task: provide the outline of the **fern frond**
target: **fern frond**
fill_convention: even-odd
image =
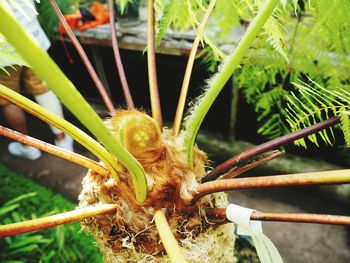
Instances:
[[[258,130],[258,133],[264,136],[267,136],[271,138],[275,138],[280,137],[285,134],[289,131],[288,127],[285,125],[284,120],[283,114],[281,114],[281,112],[272,115],[267,118],[264,119],[266,119],[264,123],[262,124]]]
[[[205,13],[209,3],[209,1],[195,0],[156,0],[154,4],[156,20],[156,46],[158,46],[168,30],[172,28],[178,31],[182,31],[192,29],[198,33],[201,37],[202,44],[204,43],[210,47],[216,56],[222,58],[224,57],[224,53],[220,50],[218,46],[215,42],[211,40],[212,36],[209,36],[210,29],[200,33],[198,28],[200,24],[199,22]]]
[[[273,105],[274,107],[274,102],[279,101],[286,96],[287,92],[281,87],[283,86],[278,86],[273,88],[267,92],[262,93],[259,97],[256,104],[255,105],[255,110],[256,112],[261,111],[261,113],[258,119],[262,119],[268,115],[272,110]]]
[[[198,24],[199,18],[205,11],[206,7],[208,4],[207,2],[198,0],[176,0],[172,1],[168,0],[156,0],[154,4],[155,13],[156,21],[155,28],[156,26],[156,39],[158,44],[166,33],[171,27],[178,31],[182,31],[190,29],[190,28],[195,29]]]
[[[320,0],[312,2],[313,7],[314,5],[316,17],[318,21],[314,29],[322,32],[324,37],[331,41],[333,50],[339,53],[345,53],[349,54],[350,50],[349,48],[350,42],[350,30],[348,30],[350,23],[349,19],[350,7],[350,2],[347,0],[335,0],[331,1],[327,0]]]
[[[239,26],[241,22],[240,23],[241,15],[243,15],[244,14],[242,1],[218,1],[216,5],[216,7],[211,17],[212,17],[213,21],[215,21],[215,25],[212,25],[217,27],[220,29],[217,33],[220,39],[222,39],[229,34],[230,30],[235,26]]]
[[[274,15],[265,26],[265,31],[253,42],[253,46],[242,62],[242,67],[236,71],[234,78],[236,86],[243,89],[247,102],[253,106],[258,115],[258,119],[262,126],[259,132],[272,138],[279,134],[290,132],[287,121],[294,123],[304,116],[306,122],[299,122],[295,125],[295,129],[300,129],[319,121],[329,118],[339,111],[340,104],[348,105],[345,101],[349,96],[343,88],[350,85],[349,75],[350,69],[349,49],[350,45],[350,21],[348,17],[350,10],[350,0],[320,0],[316,1],[302,0],[286,1],[285,9],[280,6],[274,11]],[[218,40],[222,43],[237,42],[232,37],[232,30],[237,25],[243,32],[245,28],[242,22],[249,23],[264,2],[263,0],[231,0],[229,1],[219,1],[212,15],[212,20],[209,24],[208,29],[216,32],[215,37],[209,35],[214,45],[220,47]],[[305,76],[310,76],[316,83],[310,81],[311,88],[304,83],[307,89],[299,89],[294,95],[289,96],[295,104],[291,103],[286,96],[278,96],[274,99],[269,96],[275,93],[274,89],[280,86],[285,94],[292,89],[290,82],[296,82],[300,79],[305,79]],[[333,130],[329,129],[318,134],[316,139],[319,137],[328,144],[333,144],[334,138]],[[204,60],[212,69],[218,65],[214,53],[203,51],[202,53],[211,54]],[[286,117],[287,111],[292,115],[300,115],[297,119]],[[306,140],[298,142],[306,147]],[[335,87],[323,90],[321,87]],[[310,136],[311,140],[316,141],[314,136]],[[322,86],[317,88],[317,82]],[[271,124],[274,129],[269,129]],[[294,107],[300,107],[300,111]],[[278,123],[269,121],[272,119]],[[331,94],[327,90],[331,89]]]
[[[190,23],[192,28],[196,28],[199,24],[199,21],[197,17],[196,11],[193,7],[192,2],[191,0],[186,0],[185,3],[185,7],[186,5],[188,15],[188,19]],[[202,6],[200,3],[197,7],[200,11],[202,7]],[[196,4],[198,4],[198,1],[195,1]]]
[[[197,59],[201,59],[201,62],[206,68],[210,73],[215,73],[221,61],[210,48],[210,47],[207,46],[205,47],[197,53],[196,58]]]
[[[160,17],[162,18],[158,20],[157,19],[156,28],[156,46],[158,46],[163,38],[166,32],[170,26],[175,20],[178,12],[180,3],[179,0],[167,1],[165,2],[160,0],[156,0],[154,3],[155,11],[155,16],[159,18]]]
[[[315,82],[311,80],[310,81],[312,85],[303,82],[297,83],[293,83],[297,89],[297,93],[293,92],[287,97],[288,102],[286,111],[287,115],[286,118],[292,130],[295,131],[312,125],[325,119],[338,115],[341,117],[341,126],[345,139],[346,143],[350,145],[350,121],[347,113],[350,109],[350,98],[347,91],[339,88],[327,89]],[[334,136],[333,130],[329,128],[328,133],[326,130],[318,133],[319,137],[327,144],[333,144]],[[314,144],[318,145],[318,137],[315,135],[311,135],[307,138]],[[305,143],[301,144],[305,147]]]
[[[5,66],[12,65],[19,65],[23,66],[23,65],[27,66],[27,64],[25,61],[15,50],[0,33],[0,70],[2,70],[6,73],[8,74],[7,69],[6,71]]]
[[[344,137],[346,144],[347,147],[350,147],[350,120],[349,116],[350,112],[346,110],[346,109],[344,106],[340,108],[340,112],[339,113],[340,119],[341,129],[343,132]]]
[[[214,56],[217,60],[222,61],[224,60],[226,56],[224,52],[222,52],[218,46],[208,37],[205,35],[203,35],[204,41],[210,48],[213,53]]]
[[[280,21],[282,20],[284,16],[281,9],[277,8],[273,16],[271,16],[265,24],[264,27],[265,32],[263,33],[268,36],[266,41],[285,59],[288,64],[289,60],[285,48],[284,38],[286,29],[284,23],[285,25],[286,21]]]
[[[124,13],[126,10],[127,5],[130,4],[134,4],[132,3],[136,2],[136,0],[115,0],[115,3],[117,3],[119,8],[120,13],[123,14],[124,14]]]
[[[276,57],[276,52],[271,52],[271,50],[265,50],[268,52],[264,53],[253,55],[252,60],[248,59],[246,61],[246,65],[239,70],[237,75],[234,76],[236,85],[242,89],[243,89],[245,95],[248,103],[253,104],[256,110],[261,110],[255,106],[259,104],[260,99],[264,99],[263,94],[271,89],[276,86],[276,76],[280,73],[277,66],[273,66],[267,61],[271,59],[275,62],[278,61],[278,58],[274,59]],[[252,61],[256,59],[260,62],[267,62],[266,64],[262,63],[256,64]],[[270,101],[271,104],[273,104],[277,101]],[[277,57],[281,58],[278,54]]]

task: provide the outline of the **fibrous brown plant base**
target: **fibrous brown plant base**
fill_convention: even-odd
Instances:
[[[156,210],[162,209],[176,238],[183,249],[186,259],[192,262],[218,262],[234,262],[234,228],[232,224],[217,226],[205,217],[205,209],[211,207],[226,207],[228,204],[226,195],[222,193],[214,195],[191,205],[191,192],[197,185],[205,174],[204,166],[207,161],[206,155],[197,149],[195,153],[194,169],[190,170],[182,147],[183,143],[183,136],[174,137],[170,131],[166,129],[161,133],[156,123],[144,113],[133,111],[118,111],[108,122],[115,134],[122,142],[129,151],[142,165],[146,173],[148,192],[148,197],[144,204],[138,204],[135,200],[131,177],[126,169],[119,176],[121,180],[117,183],[110,177],[89,172],[83,180],[83,190],[79,197],[80,201],[80,208],[100,204],[116,204],[117,212],[113,215],[100,216],[83,221],[83,228],[93,233],[100,248],[104,255],[106,262],[169,262],[152,218]]]

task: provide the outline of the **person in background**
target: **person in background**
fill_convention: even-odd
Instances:
[[[1,65],[10,73],[8,74],[0,69],[0,83],[5,86],[14,90],[20,93],[20,86],[22,82],[28,93],[33,95],[38,104],[44,107],[48,110],[63,118],[63,112],[62,107],[57,97],[49,88],[46,83],[39,78],[29,67],[13,65]],[[24,0],[16,0],[17,4],[21,7],[21,11],[14,5],[12,1],[6,0],[7,3],[18,21],[46,52],[51,44],[49,40],[41,27],[33,10],[27,7],[30,3],[35,10],[34,3]],[[0,99],[1,111],[10,128],[22,133],[28,135],[28,129],[25,114],[21,108],[3,99]],[[25,158],[29,160],[35,160],[41,157],[41,152],[37,149],[33,147],[24,145],[18,142],[11,142],[8,146],[8,151],[13,155]],[[55,145],[73,152],[73,139],[69,136],[53,126],[50,126],[52,131],[55,135]],[[25,12],[26,16],[22,13]]]

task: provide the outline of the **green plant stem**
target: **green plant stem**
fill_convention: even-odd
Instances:
[[[109,170],[102,166],[97,162],[86,157],[78,154],[58,147],[18,132],[4,127],[0,125],[0,134],[9,138],[34,147],[38,148],[38,149],[75,163],[90,169],[96,173],[102,175],[109,175]]]
[[[93,217],[98,215],[113,214],[117,209],[116,205],[110,204],[102,204],[104,205],[90,206],[92,207],[83,208],[72,211],[54,215],[42,218],[35,219],[22,222],[5,225],[0,225],[0,238],[10,236],[12,236],[29,232],[45,229],[56,226],[82,220],[86,218]]]
[[[30,37],[16,20],[14,16],[8,12],[4,6],[0,5],[0,14],[1,20],[0,27],[0,31],[16,49],[16,50],[28,63],[39,77],[47,83],[50,88],[54,91],[61,101],[96,137],[106,148],[111,153],[129,170],[133,180],[133,184],[137,201],[141,203],[147,198],[147,186],[144,169],[141,165],[116,139],[97,114],[53,61],[46,52],[42,50],[38,44]],[[111,165],[116,172],[118,169],[118,163],[114,161]]]
[[[350,216],[333,215],[325,214],[296,213],[283,213],[269,212],[253,211],[253,212],[250,218],[252,220],[266,221],[281,222],[306,223],[320,224],[343,225],[350,225]],[[226,208],[213,208],[206,211],[209,222],[213,219],[219,223],[230,223],[226,218]]]
[[[109,12],[110,26],[111,34],[112,46],[114,54],[115,62],[117,67],[117,71],[119,76],[122,88],[127,105],[128,109],[135,109],[135,107],[133,101],[128,84],[123,65],[119,50],[117,37],[116,33],[115,22],[114,1],[112,0],[108,0]]]
[[[151,104],[152,112],[152,116],[156,121],[162,128],[162,117],[161,106],[160,102],[158,85],[157,78],[156,64],[155,43],[154,12],[154,6],[153,8],[154,0],[148,0],[148,21],[147,44],[147,53],[148,71],[149,85]]]
[[[256,16],[249,26],[246,32],[231,55],[227,59],[219,71],[210,82],[210,87],[202,98],[188,121],[186,129],[185,148],[186,148],[188,160],[192,168],[193,164],[193,154],[195,139],[201,124],[214,101],[239,64],[252,42],[256,37],[265,23],[271,15],[279,1],[280,0],[266,0],[265,4],[261,8]]]
[[[118,182],[119,179],[117,175],[118,172],[122,171],[119,166],[114,167],[116,162],[115,158],[103,147],[96,141],[88,135],[78,128],[62,118],[47,110],[41,106],[28,99],[16,92],[0,84],[0,96],[14,104],[17,105],[29,113],[33,115],[47,123],[53,126],[70,135],[72,138],[85,147],[100,159],[106,166]]]
[[[242,189],[264,188],[269,187],[294,186],[308,185],[319,184],[333,184],[350,183],[350,168],[345,170],[341,170],[318,172],[296,174],[292,174],[273,176],[266,176],[246,178],[241,178],[220,180],[204,183],[198,186],[193,192],[193,201],[197,200],[201,197],[209,194],[224,191],[228,191]]]
[[[61,24],[63,25],[64,29],[78,53],[82,60],[86,68],[97,88],[106,106],[110,113],[114,113],[115,109],[111,100],[102,82],[93,67],[90,61],[83,48],[76,37],[75,36],[58,6],[55,0],[50,0],[50,3],[56,14]]]
[[[187,64],[183,81],[180,95],[178,103],[175,117],[173,125],[173,131],[174,135],[178,135],[180,128],[184,110],[187,95],[191,76],[195,58],[198,48],[200,42],[203,37],[204,29],[206,25],[210,15],[216,3],[216,0],[212,0],[209,5],[205,13],[200,25],[195,39],[192,46]]]

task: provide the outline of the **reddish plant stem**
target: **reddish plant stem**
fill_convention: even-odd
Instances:
[[[253,177],[245,178],[228,179],[215,181],[204,183],[198,186],[192,193],[194,202],[199,198],[206,195],[217,192],[244,189],[261,188],[270,187],[293,186],[307,185],[316,184],[331,184],[350,183],[350,168],[345,170],[341,170],[318,172],[309,173],[293,174],[270,176]]]
[[[0,225],[0,238],[10,236],[12,236],[29,232],[45,229],[56,226],[82,220],[86,218],[94,217],[99,215],[112,214],[117,210],[116,206],[112,204],[103,204],[105,205],[100,205],[83,208],[51,216],[30,220],[22,222],[5,225]]]
[[[97,173],[103,175],[108,175],[109,173],[108,169],[107,169],[95,161],[88,158],[84,156],[66,150],[34,138],[15,131],[4,127],[0,125],[0,134],[18,142],[35,147],[41,150],[57,156],[85,167],[92,170]]]
[[[114,113],[115,109],[111,100],[106,90],[97,74],[84,50],[76,37],[69,26],[65,18],[56,3],[55,0],[50,0],[51,5],[53,8],[60,22],[63,26],[67,35],[76,49],[82,60],[85,66],[93,81],[98,89],[101,96],[109,112]]]
[[[148,70],[149,84],[151,103],[152,112],[152,116],[156,121],[162,128],[162,117],[160,100],[159,93],[157,78],[156,64],[155,41],[155,28],[154,6],[153,8],[154,0],[148,0],[148,23],[147,46],[147,52]]]
[[[283,151],[276,150],[274,151],[263,153],[267,155],[265,156],[264,156],[259,160],[255,161],[252,163],[247,164],[241,167],[237,167],[226,173],[222,178],[223,179],[229,179],[234,178],[241,174],[246,172],[272,160],[286,153]]]
[[[254,211],[251,216],[250,220],[269,221],[282,222],[305,223],[321,224],[344,225],[350,225],[350,216],[333,215],[323,214],[296,213],[282,213],[268,212]],[[212,208],[214,209],[209,209],[205,212],[209,219],[213,219],[216,221],[223,223],[231,223],[226,218],[226,209],[222,208]]]
[[[128,84],[122,61],[119,50],[117,36],[116,34],[114,10],[114,1],[112,0],[108,0],[109,10],[109,18],[111,34],[112,46],[114,54],[115,61],[122,88],[125,98],[128,109],[135,109],[135,107],[133,101]]]
[[[251,149],[236,155],[228,160],[222,163],[216,167],[202,179],[203,183],[215,180],[230,169],[236,166],[240,163],[267,151],[305,137],[309,135],[324,129],[332,126],[340,122],[340,117],[336,116],[331,118],[327,120],[311,126],[292,133],[286,135],[267,142],[259,145]]]

